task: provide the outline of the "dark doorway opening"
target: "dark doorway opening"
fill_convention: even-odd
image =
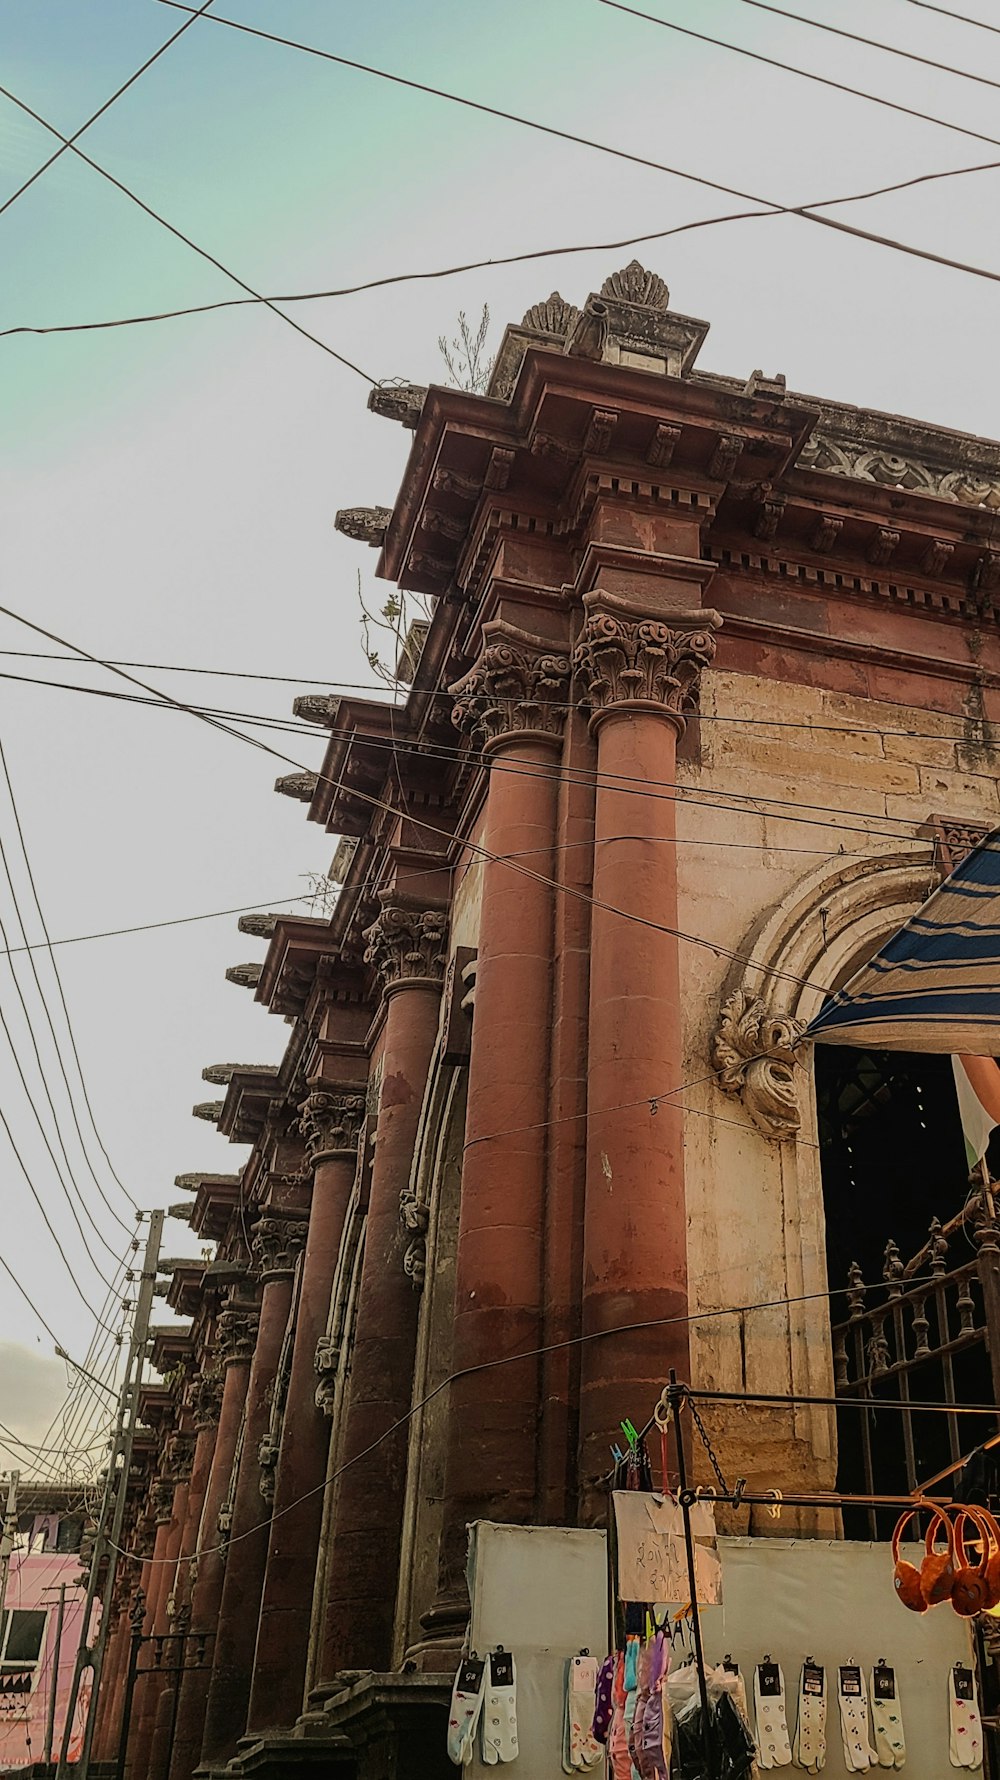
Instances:
[[[989,1357],[983,1340],[968,1337],[984,1323],[971,1224],[946,1228],[962,1211],[972,1193],[950,1057],[817,1045],[815,1071],[826,1229],[827,1267],[833,1325],[842,1324],[853,1311],[856,1319],[848,1341],[851,1379],[875,1374],[862,1395],[874,1403],[909,1398],[930,1403],[993,1403]],[[874,1407],[870,1412],[847,1407],[838,1410],[838,1489],[867,1493],[872,1479],[876,1493],[903,1494],[944,1467],[993,1431],[985,1420]],[[845,1512],[845,1531],[849,1537],[889,1536],[894,1513]],[[1000,1167],[1000,1132],[987,1155],[994,1178]],[[911,1364],[922,1341],[930,1350],[926,1358]],[[926,1303],[913,1296],[928,1281]]]

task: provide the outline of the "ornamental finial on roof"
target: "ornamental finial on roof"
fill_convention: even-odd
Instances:
[[[659,310],[668,310],[670,297],[669,290],[662,278],[642,266],[638,260],[633,259],[625,269],[608,277],[602,285],[600,295],[618,301]]]
[[[524,314],[521,325],[534,331],[565,337],[581,313],[578,308],[555,291],[546,300],[532,306]]]

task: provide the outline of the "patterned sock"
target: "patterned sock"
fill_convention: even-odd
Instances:
[[[840,1666],[838,1692],[845,1765],[849,1770],[861,1772],[876,1764],[878,1758],[870,1745],[868,1703],[861,1669],[855,1664]]]
[[[881,1662],[871,1673],[871,1714],[875,1748],[879,1765],[884,1768],[900,1768],[904,1765],[906,1752],[900,1702],[897,1693],[895,1671]]]
[[[792,1755],[787,1727],[784,1678],[779,1665],[767,1661],[754,1667],[754,1698],[758,1751],[758,1764],[763,1769],[791,1765]]]
[[[602,1760],[602,1749],[591,1729],[597,1680],[598,1666],[596,1658],[579,1655],[568,1660],[566,1679],[566,1743],[563,1766],[568,1773],[593,1769]]]
[[[499,1649],[489,1654],[482,1718],[482,1759],[487,1766],[514,1761],[518,1754],[516,1710],[516,1678],[513,1654]]]
[[[957,1663],[949,1672],[950,1740],[950,1757],[952,1765],[957,1767],[974,1768],[982,1765],[983,1741],[981,1720],[972,1669]]]
[[[826,1727],[827,1705],[825,1690],[825,1675],[823,1667],[807,1661],[802,1668],[800,1678],[794,1754],[795,1763],[809,1773],[817,1773],[824,1767],[826,1759]]]
[[[471,1761],[475,1734],[483,1704],[485,1680],[485,1663],[473,1657],[462,1661],[454,1681],[447,1737],[447,1754],[456,1765],[466,1765]]]

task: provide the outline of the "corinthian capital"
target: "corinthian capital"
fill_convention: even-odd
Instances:
[[[192,1410],[195,1429],[200,1432],[218,1424],[221,1408],[224,1378],[221,1371],[215,1370],[199,1374],[188,1384],[186,1398],[188,1407]]]
[[[447,915],[439,911],[423,911],[397,906],[383,907],[377,919],[366,931],[365,962],[371,964],[379,974],[385,990],[405,982],[439,983],[443,980],[446,958]]]
[[[223,1364],[252,1358],[256,1343],[259,1317],[257,1311],[249,1306],[230,1304],[219,1316],[217,1328],[217,1346],[220,1359]]]
[[[723,622],[718,613],[710,609],[671,612],[669,620],[653,616],[616,596],[597,590],[584,596],[585,624],[573,658],[575,669],[585,689],[585,700],[592,708],[594,725],[610,711],[624,707],[662,711],[682,729],[685,713],[695,702],[703,669],[713,661],[716,646],[713,633]]]
[[[507,737],[529,735],[558,738],[564,725],[570,664],[568,657],[553,650],[551,643],[524,632],[498,619],[484,625],[481,652],[472,669],[449,689],[456,702],[451,715],[454,726],[467,731],[480,747],[490,748]]]
[[[363,1094],[328,1090],[317,1088],[311,1092],[300,1108],[299,1129],[305,1140],[307,1161],[312,1168],[323,1160],[355,1154],[365,1114],[365,1099]]]
[[[253,1231],[252,1251],[263,1279],[294,1271],[297,1257],[304,1247],[308,1230],[307,1219],[264,1215],[258,1221]]]

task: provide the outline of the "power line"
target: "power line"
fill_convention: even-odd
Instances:
[[[77,130],[0,205],[0,216],[8,209],[117,101],[209,7],[214,0],[203,0],[203,4],[151,55],[142,64]]]
[[[72,936],[10,949],[15,954],[25,950],[31,951],[51,948],[128,935],[258,911],[267,911],[308,899],[308,893],[301,893],[297,896],[273,899],[254,904],[204,912],[91,933]],[[803,849],[810,852],[814,849]]]
[[[642,927],[708,950],[716,957],[742,963],[752,962],[747,956],[703,937],[643,917],[546,876],[512,860],[505,861],[478,842],[465,838],[465,847],[485,860],[507,864],[510,869],[563,895]],[[117,675],[213,728],[217,729],[300,771],[307,771],[300,762],[276,749],[259,737],[249,736],[214,717],[207,715],[136,678],[123,669],[113,669]],[[6,616],[63,648],[71,648],[96,665],[107,667],[107,663],[86,650],[7,607],[0,605],[0,615]],[[393,815],[401,813],[383,799],[353,787],[351,793],[370,807]],[[760,965],[765,974],[810,987],[825,988],[795,974]],[[421,817],[421,825],[427,833],[434,833],[452,844],[455,836]],[[321,772],[316,779],[345,790],[343,781]]]
[[[261,1522],[226,1541],[229,1546],[251,1536],[317,1494],[323,1494],[347,1469],[369,1457],[393,1434],[406,1425],[444,1391],[459,1380],[582,1345],[587,1342],[673,1325],[690,1325],[720,1318],[790,1307],[844,1295],[852,1288],[844,1287],[779,1299],[667,1317],[647,1319],[590,1331],[533,1349],[487,1360],[449,1374],[365,1448],[337,1468],[324,1481]],[[912,1410],[917,1413],[995,1416],[995,1406],[988,1404],[909,1404],[891,1399],[843,1400],[844,1406]],[[226,1548],[221,1544],[215,1547],[202,1547],[199,1552],[145,1561],[154,1564],[182,1564]],[[121,1556],[132,1555],[122,1547],[115,1547]],[[929,1279],[908,1282],[912,1285],[933,1282]]]
[[[772,14],[881,51],[927,67],[1000,90],[1000,82],[978,73],[961,69],[895,45],[885,43],[831,24],[789,11],[770,3],[770,0],[740,0],[741,3]]]
[[[993,161],[960,168],[937,170],[879,187],[796,206],[770,204],[767,208],[696,219],[663,229],[608,242],[578,244],[524,251],[430,270],[393,274],[344,287],[274,295],[269,299],[233,298],[137,315],[87,322],[40,325],[22,324],[0,329],[0,338],[21,334],[43,335],[104,330],[141,325],[244,306],[267,300],[273,303],[295,303],[336,299],[406,283],[437,280],[482,270],[580,254],[616,251],[723,224],[788,215],[816,221],[825,220],[812,214],[821,209],[864,202],[926,184],[998,169],[1000,162]],[[930,254],[895,240],[851,230],[862,238],[979,276],[994,277],[984,268]],[[681,179],[697,181],[697,176],[670,168]]]
[[[61,1006],[75,1066],[92,1131],[112,1177],[133,1210],[138,1213],[138,1203],[115,1171],[97,1124],[85,1078],[62,980],[54,953],[27,846],[4,748],[0,736],[0,763],[10,802],[21,852],[34,903],[43,934]],[[77,1117],[75,1100],[51,1017],[34,961],[34,948],[27,947],[29,962],[45,1010],[70,1104],[76,1130],[87,1165],[99,1194],[108,1210],[123,1229],[129,1230],[107,1199],[92,1163]],[[23,940],[27,943],[27,932],[20,914],[14,885],[0,839],[0,849]]]
[[[787,206],[728,185],[540,122],[422,83],[217,14],[204,14],[204,22],[224,26],[254,36],[482,113],[652,169],[766,208],[769,214],[788,214],[878,245],[957,270],[1000,282],[1000,274],[910,245],[818,213],[816,206]],[[162,4],[187,12],[193,9],[178,0],[158,0]],[[980,139],[1000,146],[1000,140],[985,136]],[[945,124],[946,128],[960,130],[962,126]],[[944,122],[930,117],[931,122]]]
[[[727,50],[755,61],[832,89],[964,136],[1000,147],[1000,139],[898,102],[782,61],[746,47],[706,34],[627,5],[624,0],[598,0],[602,4],[621,12],[657,25],[691,39]],[[174,0],[163,0],[164,4]]]
[[[291,328],[371,385],[376,381],[365,371],[307,330],[228,268],[214,255],[202,247],[143,200],[132,190],[47,121],[35,110],[6,87],[0,86],[0,93],[52,135],[133,202],[146,214],[258,302],[262,302]],[[212,16],[202,11],[196,15],[203,18]]]
[[[1000,27],[985,22],[968,16],[959,14],[940,5],[931,3],[931,0],[907,0],[907,3],[946,17],[958,22],[962,22],[970,26],[1000,35]]]

